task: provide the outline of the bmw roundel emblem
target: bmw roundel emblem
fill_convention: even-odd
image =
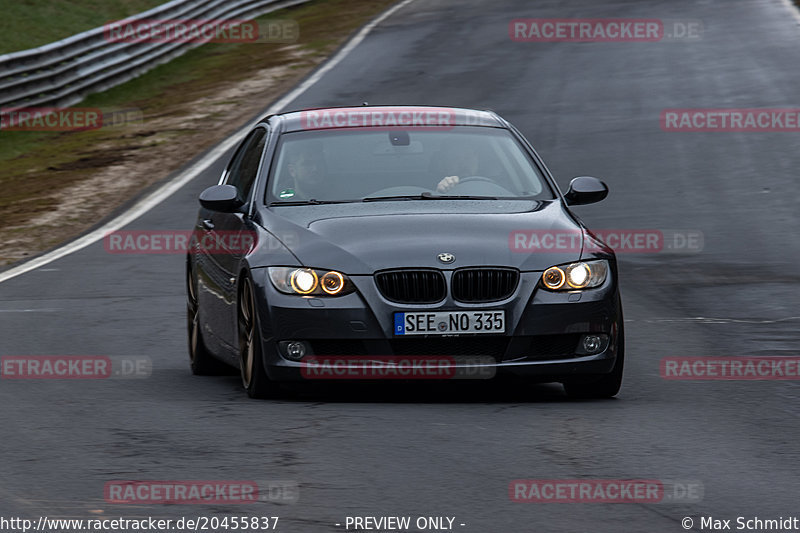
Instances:
[[[440,253],[437,257],[440,262],[445,263],[447,264],[452,263],[455,261],[455,255],[451,253]]]

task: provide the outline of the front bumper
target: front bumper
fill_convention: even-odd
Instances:
[[[551,292],[537,287],[541,272],[522,272],[515,294],[505,300],[488,304],[466,304],[447,298],[441,303],[426,305],[397,304],[387,300],[379,293],[371,276],[350,277],[358,290],[354,293],[336,298],[299,297],[278,292],[267,278],[266,269],[255,269],[252,274],[257,288],[264,366],[270,378],[277,381],[298,381],[307,379],[302,363],[285,358],[277,346],[280,341],[304,341],[311,351],[306,357],[364,358],[395,360],[399,357],[456,357],[454,364],[465,375],[486,376],[486,367],[491,367],[493,375],[511,374],[542,382],[567,380],[572,378],[610,373],[614,367],[621,328],[619,294],[615,273],[600,287],[583,291]],[[438,310],[501,310],[506,313],[506,333],[502,335],[418,336],[407,338],[393,336],[394,312]],[[584,334],[607,334],[608,344],[600,353],[582,356],[577,348]]]

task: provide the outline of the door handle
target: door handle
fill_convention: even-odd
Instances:
[[[202,225],[204,229],[209,230],[213,230],[215,226],[214,225],[213,221],[210,219],[203,219],[202,221]]]

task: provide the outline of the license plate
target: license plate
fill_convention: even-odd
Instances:
[[[394,335],[435,335],[472,334],[496,334],[505,332],[505,312],[501,310],[493,310],[491,311],[449,311],[427,312],[400,312],[394,314]]]

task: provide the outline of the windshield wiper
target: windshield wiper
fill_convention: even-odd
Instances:
[[[460,195],[429,195],[425,198],[430,199],[435,199],[458,200],[497,200],[497,197],[489,196]]]
[[[311,200],[293,201],[274,201],[269,204],[269,206],[288,206],[311,205],[336,204],[347,203],[351,203],[357,200],[323,200],[309,199]]]
[[[416,195],[399,195],[391,196],[369,197],[364,198],[360,201],[365,202],[388,201],[413,200],[420,200],[429,199],[430,193],[424,193]]]
[[[437,200],[441,199],[452,200],[496,200],[496,197],[484,196],[449,195],[435,195],[429,192],[424,192],[417,195],[404,195],[375,197],[366,197],[361,202],[390,201],[415,200]]]

